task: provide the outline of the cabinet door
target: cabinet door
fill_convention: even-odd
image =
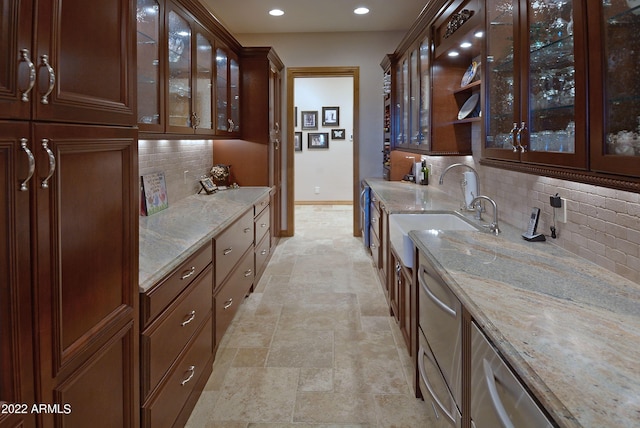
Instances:
[[[192,33],[190,22],[182,12],[175,8],[169,6],[167,14],[167,42],[168,54],[167,87],[167,132],[188,133],[193,133],[192,126]]]
[[[229,117],[231,118],[230,127],[232,133],[236,134],[240,133],[240,76],[240,70],[238,56],[231,52],[229,55]]]
[[[208,134],[212,134],[214,129],[214,117],[213,113],[214,107],[213,101],[214,93],[214,71],[215,63],[213,37],[201,30],[196,33],[194,59],[195,57],[194,80],[194,127],[197,133]]]
[[[636,1],[613,1],[592,0],[587,2],[589,11],[595,11],[590,17],[589,28],[589,40],[590,52],[600,53],[591,57],[591,67],[593,78],[590,86],[593,105],[590,139],[591,145],[591,166],[593,170],[637,177],[640,177],[640,83],[640,24],[640,4]]]
[[[140,130],[160,132],[164,131],[164,96],[161,83],[163,58],[164,50],[159,47],[163,45],[161,37],[161,19],[163,12],[157,0],[137,0],[136,20],[137,24],[137,118]]]
[[[0,59],[0,109],[0,118],[15,118],[28,119],[30,115],[30,101],[33,97],[33,87],[35,83],[36,69],[33,61],[31,37],[33,1],[5,0],[0,0]]]
[[[37,48],[34,58],[37,68],[37,82],[33,96],[35,116],[38,120],[48,120],[82,123],[135,125],[136,121],[135,90],[135,4],[127,0],[105,0],[89,4],[82,0],[46,0],[38,2],[37,19]]]
[[[222,135],[230,131],[229,117],[228,112],[228,94],[229,90],[228,75],[228,58],[227,49],[221,45],[216,48],[216,133]]]
[[[35,402],[33,370],[32,317],[30,246],[31,239],[29,219],[29,187],[34,184],[29,178],[30,165],[34,165],[29,138],[29,128],[27,124],[6,123],[0,122],[0,195],[0,373],[0,402],[10,404],[24,403],[30,406]],[[30,408],[7,409],[3,408],[0,418],[0,426],[13,426],[35,427],[35,415]]]
[[[282,176],[282,167],[281,134],[280,123],[281,125],[281,100],[282,82],[280,70],[272,66],[270,68],[269,101],[269,120],[271,129],[270,158],[270,177],[269,184],[273,189],[270,206],[271,212],[270,218],[271,222],[270,229],[271,236],[279,236],[281,229],[281,208]]]
[[[488,16],[486,72],[488,114],[486,130],[485,156],[542,164],[586,168],[586,113],[587,109],[585,28],[584,21],[585,11],[582,3],[569,0],[546,2],[514,2],[512,8],[497,0],[489,0],[486,4]]]
[[[40,402],[69,404],[73,412],[67,416],[74,426],[135,426],[139,417],[138,328],[138,270],[137,215],[138,187],[136,130],[128,128],[34,124],[34,152],[36,156],[36,182],[32,183],[36,196],[37,275],[34,289],[37,314],[40,390]],[[44,426],[56,426],[62,421],[54,415],[43,415]]]

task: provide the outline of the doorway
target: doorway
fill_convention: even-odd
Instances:
[[[294,145],[296,116],[301,116],[301,111],[296,112],[295,99],[295,79],[311,78],[352,77],[353,87],[353,114],[352,147],[353,154],[352,169],[352,197],[354,206],[353,213],[353,236],[359,236],[359,217],[356,205],[356,197],[359,191],[359,71],[359,67],[304,67],[302,68],[287,68],[287,135],[286,168],[287,172],[286,201],[287,221],[286,236],[293,236],[295,228],[295,212],[294,208],[295,198],[295,149]],[[318,121],[322,122],[322,106],[318,106]],[[298,141],[303,145],[306,141]]]

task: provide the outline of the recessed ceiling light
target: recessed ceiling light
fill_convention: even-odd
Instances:
[[[460,44],[460,47],[465,49],[468,48],[469,48],[473,45],[469,42],[464,42]]]
[[[284,11],[280,9],[274,9],[270,11],[269,10],[269,14],[273,16],[280,16],[284,15]]]
[[[448,56],[452,57],[456,57],[459,56],[459,53],[456,51],[452,51],[448,53]]]
[[[474,36],[477,38],[482,38],[484,34],[482,31],[479,31],[474,34]]]
[[[355,14],[362,15],[369,13],[369,9],[365,7],[359,7],[354,10],[354,12]]]

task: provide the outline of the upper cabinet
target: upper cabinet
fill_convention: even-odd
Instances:
[[[487,0],[486,69],[486,135],[484,157],[506,159],[583,169],[587,168],[585,139],[587,126],[587,67],[585,46],[585,11],[581,2],[569,0],[553,0],[533,2],[521,1]]]
[[[591,151],[591,169],[594,171],[640,177],[640,3],[636,0],[587,0],[587,9],[598,13],[589,14],[589,51],[602,53],[590,57],[593,77],[590,81],[590,91],[592,115],[590,133]]]
[[[87,9],[86,2],[78,0],[30,1],[2,0],[0,22],[0,47],[3,59],[0,69],[0,116],[9,119],[31,119],[43,121],[62,121],[72,123],[83,123],[129,125],[135,124],[135,96],[133,92],[135,75],[134,55],[133,7],[126,1],[100,2]]]
[[[240,121],[239,62],[235,50],[228,47],[227,34],[218,34],[219,29],[206,19],[211,16],[198,9],[198,5],[187,0],[179,2],[151,0],[137,0],[138,82],[138,124],[143,132],[234,137],[240,137]]]

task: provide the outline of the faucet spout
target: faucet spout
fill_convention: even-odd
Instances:
[[[480,195],[476,197],[471,201],[471,206],[475,206],[478,202],[477,210],[481,210],[480,203],[479,205],[480,200],[485,200],[489,202],[493,207],[493,220],[489,227],[490,231],[497,235],[500,233],[498,225],[498,210],[496,202],[488,196]]]
[[[455,168],[462,167],[466,168],[470,170],[474,173],[476,181],[476,188],[473,194],[474,197],[480,195],[479,188],[479,177],[477,171],[472,167],[468,165],[461,163],[455,163],[448,166],[442,173],[439,178],[439,184],[442,185],[444,181],[444,177],[448,172],[450,170]],[[470,203],[467,207],[464,191],[462,188],[463,196],[463,206],[468,210],[473,210],[473,203]]]

